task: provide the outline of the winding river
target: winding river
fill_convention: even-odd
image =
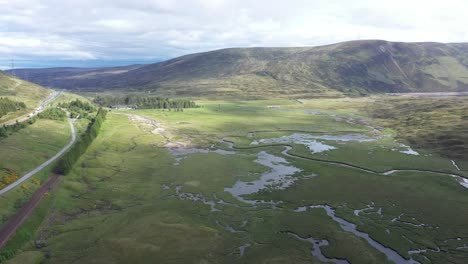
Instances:
[[[377,174],[385,176],[400,172],[420,172],[437,174],[454,177],[458,178],[459,182],[464,183],[468,181],[464,176],[453,173],[449,173],[440,171],[413,169],[395,169],[381,172],[358,166],[344,162],[324,160],[312,158],[290,153],[293,147],[289,144],[284,142],[272,145],[262,145],[254,144],[254,146],[244,147],[236,147],[232,141],[222,138],[221,141],[227,145],[229,149],[243,150],[250,149],[258,149],[263,147],[282,146],[285,148],[282,152],[283,155],[293,158],[299,158],[322,163],[326,163],[353,169],[369,173]],[[326,211],[327,215],[331,217],[333,221],[337,222],[343,230],[363,239],[371,246],[380,252],[386,255],[388,259],[398,264],[414,264],[419,262],[411,258],[406,259],[394,250],[381,244],[362,231],[358,231],[356,225],[343,219],[335,215],[335,210],[328,205],[307,205],[309,206],[297,207],[294,211],[299,213],[304,212],[309,209],[322,209]],[[321,252],[320,247],[328,245],[328,241],[320,241],[311,237],[307,238],[303,238],[294,233],[288,232],[289,234],[302,241],[307,241],[313,245],[311,254],[325,262],[340,263],[349,263],[347,260],[333,259],[326,258]],[[420,250],[410,250],[407,254],[412,255],[422,253],[428,251],[438,251],[429,249],[424,249]],[[295,170],[289,170],[283,175],[291,175]],[[238,199],[243,193],[239,192],[234,194]],[[247,186],[248,183],[236,183],[236,185],[243,185]],[[241,198],[242,201],[250,203],[251,201]],[[274,168],[270,173],[278,173]],[[271,168],[272,163],[264,164]],[[259,190],[259,185],[254,189]],[[257,143],[269,143],[260,141]],[[283,164],[288,161],[282,160]],[[251,190],[246,193],[252,193]],[[230,191],[227,187],[225,190]]]
[[[412,259],[407,260],[398,254],[397,252],[390,248],[384,246],[370,237],[368,234],[357,230],[356,225],[341,218],[335,215],[335,210],[331,207],[327,205],[312,205],[306,206],[296,208],[294,212],[304,212],[310,209],[314,209],[318,208],[326,210],[327,215],[331,217],[333,221],[337,222],[344,231],[349,232],[357,236],[362,238],[367,241],[369,245],[386,255],[388,259],[398,264],[411,264],[420,263]]]

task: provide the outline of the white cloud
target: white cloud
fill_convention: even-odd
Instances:
[[[24,33],[0,32],[0,53],[5,57],[22,57],[27,58],[28,56],[48,58],[81,59],[96,59],[96,56],[92,54],[92,53],[80,48],[78,43],[60,36],[53,35],[29,34]]]
[[[102,19],[104,20],[99,20],[94,24],[102,30],[109,30],[115,32],[133,32],[138,31],[139,27],[138,23],[135,21],[120,19]]]
[[[468,42],[468,34],[466,30],[468,2],[463,0],[421,1],[395,0],[391,1],[349,0],[291,0],[287,1],[271,0],[142,0],[0,0],[0,56],[33,59],[114,59],[167,58],[189,53],[227,47],[318,45],[357,39],[383,39],[397,41],[417,41]]]

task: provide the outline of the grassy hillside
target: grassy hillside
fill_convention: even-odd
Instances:
[[[468,126],[468,102],[466,97],[452,98],[404,98],[398,97],[377,101],[369,107],[369,111],[379,125],[395,129],[398,133],[398,137],[406,141],[416,148],[424,149],[428,149],[441,155],[453,159],[464,160],[468,160]]]
[[[153,92],[161,95],[180,96],[219,96],[251,98],[277,96],[311,97],[324,96],[336,96],[344,93],[356,95],[381,92],[442,91],[468,91],[468,44],[416,43],[400,43],[377,40],[347,42],[318,47],[284,48],[235,48],[188,55],[163,62],[130,68],[105,68],[106,75],[95,69],[77,70],[71,73],[69,69],[20,70],[18,74],[22,77],[40,84],[69,89],[79,89],[83,91],[110,90],[127,90]]]
[[[31,112],[45,99],[50,95],[50,90],[35,84],[15,78],[1,71],[0,72],[0,97],[6,97],[19,102],[23,102],[26,104],[26,108],[20,110],[6,115],[0,118],[0,124],[8,122],[14,120],[23,115],[27,114]]]

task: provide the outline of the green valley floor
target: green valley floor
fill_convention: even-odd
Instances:
[[[414,149],[398,135],[397,129],[384,128],[362,106],[371,103],[369,98],[345,99],[255,101],[245,102],[203,101],[197,102],[201,107],[182,111],[142,110],[110,111],[99,135],[68,176],[62,177],[59,187],[49,195],[29,221],[41,219],[41,223],[10,263],[303,263],[465,263],[468,258],[468,179],[468,161],[449,157],[423,148]]]

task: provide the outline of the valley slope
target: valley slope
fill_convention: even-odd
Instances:
[[[169,96],[230,97],[259,98],[275,96],[306,97],[350,95],[362,95],[370,93],[395,92],[443,92],[468,91],[468,44],[464,43],[453,44],[433,43],[406,43],[377,40],[345,42],[331,45],[315,47],[283,48],[232,48],[188,55],[162,62],[145,65],[133,65],[125,67],[90,69],[69,68],[29,69],[15,70],[18,77],[46,86],[84,91],[143,91]]]
[[[51,94],[51,90],[45,88],[35,84],[25,81],[19,79],[0,71],[0,97],[8,98],[16,102],[24,102],[27,107],[17,111],[9,113],[3,116],[0,116],[0,125],[14,121],[20,117],[25,116],[33,111],[38,107],[41,102],[47,98]]]

